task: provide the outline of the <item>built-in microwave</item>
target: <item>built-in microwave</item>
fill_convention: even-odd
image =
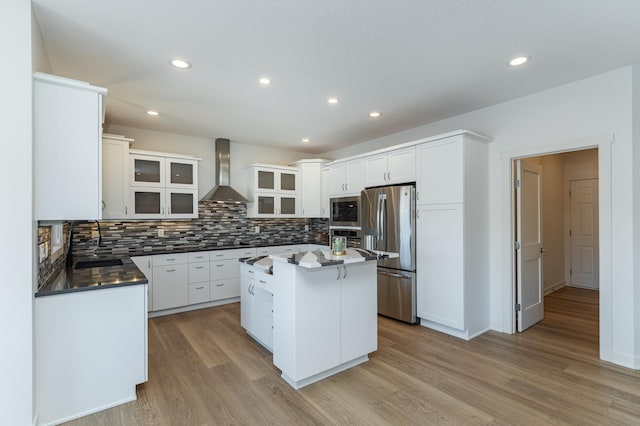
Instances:
[[[360,227],[360,196],[350,196],[346,197],[330,198],[330,218],[329,223],[330,227]]]

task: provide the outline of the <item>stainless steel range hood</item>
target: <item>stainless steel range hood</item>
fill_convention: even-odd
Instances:
[[[249,201],[230,186],[230,139],[218,138],[215,141],[215,164],[216,176],[215,185],[212,190],[207,193],[200,201],[212,201],[228,203],[245,203]]]

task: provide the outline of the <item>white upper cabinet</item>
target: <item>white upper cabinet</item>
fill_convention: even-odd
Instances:
[[[328,161],[320,159],[304,159],[296,162],[290,165],[297,167],[300,175],[300,213],[299,217],[314,218],[323,217],[323,208],[326,208],[324,201],[325,194],[323,176],[323,169]]]
[[[129,139],[119,135],[103,134],[102,143],[102,219],[119,219],[127,217],[128,213],[129,195],[129,146],[133,139]]]
[[[253,164],[250,168],[250,183],[247,211],[247,217],[298,217],[300,213],[300,176],[297,168],[292,167],[262,164]]]
[[[129,163],[129,205],[127,217],[138,219],[153,219],[162,218],[185,219],[198,217],[198,198],[197,174],[198,159],[191,157],[165,153],[130,150]]]
[[[321,218],[329,218],[330,202],[330,171],[327,167],[322,170],[322,177],[321,200]]]
[[[412,182],[416,180],[416,174],[415,147],[411,147],[399,149],[369,156],[364,159],[365,177],[365,187],[369,187]]]
[[[356,159],[330,164],[329,168],[330,196],[355,194],[359,195],[364,188],[363,169],[363,159]]]
[[[87,83],[41,73],[34,73],[34,84],[35,195],[36,220],[98,220],[102,218],[102,154],[101,143],[104,112],[104,98],[108,90],[103,88],[92,86]]]
[[[464,177],[463,136],[456,137],[440,141],[423,144],[417,147],[418,176],[417,181],[417,204],[463,203],[463,181]]]

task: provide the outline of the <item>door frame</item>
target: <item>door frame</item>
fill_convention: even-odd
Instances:
[[[501,290],[503,331],[512,334],[516,332],[516,321],[515,308],[516,300],[515,283],[516,278],[514,245],[515,237],[515,195],[513,190],[514,160],[593,148],[598,148],[599,207],[600,256],[599,261],[600,268],[599,317],[600,331],[599,329],[600,359],[612,360],[613,337],[612,332],[613,321],[612,298],[612,169],[611,163],[612,147],[615,140],[614,133],[568,141],[558,141],[550,144],[521,148],[500,153],[502,192],[501,190],[502,217],[509,220],[502,220],[501,233],[501,269],[500,273],[502,278]]]

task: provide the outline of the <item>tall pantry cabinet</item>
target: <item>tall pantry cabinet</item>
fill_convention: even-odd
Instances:
[[[488,216],[489,212],[488,189],[488,139],[469,132],[464,132],[447,138],[417,145],[416,217],[417,229],[416,247],[417,273],[417,309],[422,325],[458,337],[469,339],[487,330],[489,326]]]

